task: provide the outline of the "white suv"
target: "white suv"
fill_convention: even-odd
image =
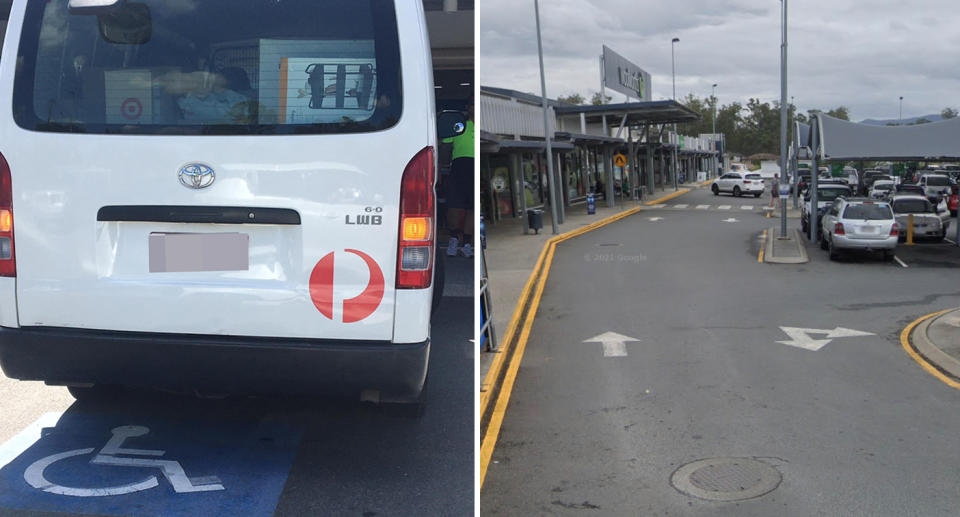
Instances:
[[[754,173],[728,172],[716,180],[713,184],[711,188],[714,195],[718,195],[722,192],[730,193],[734,196],[739,197],[745,194],[751,194],[757,197],[763,194],[765,187],[764,181],[760,174]]]
[[[11,110],[0,110],[0,365],[9,377],[71,386],[77,396],[95,385],[141,385],[218,391],[340,391],[383,401],[418,403],[427,372],[434,271],[436,148],[438,139],[431,57],[422,3],[396,0],[353,0],[266,2],[138,0],[13,0],[0,69],[0,97]],[[463,118],[442,123],[439,137],[462,132]]]
[[[897,245],[899,237],[899,228],[889,203],[876,201],[865,198],[842,198],[837,199],[821,219],[820,248],[828,251],[830,260],[838,259],[840,250],[882,251],[885,260],[892,260],[894,249]]]

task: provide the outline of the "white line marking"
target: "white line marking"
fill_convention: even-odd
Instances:
[[[654,222],[659,221],[665,219],[661,217],[650,217],[649,220]]]
[[[696,209],[701,210],[709,209],[710,205],[698,205],[697,204]]]
[[[721,205],[717,207],[720,210],[727,210],[731,209],[731,205]]]
[[[677,204],[672,206],[674,207],[672,208],[679,209],[685,209],[690,205],[686,204]]]
[[[652,208],[662,208],[666,206],[666,204],[655,204],[657,205],[652,205]]]
[[[37,441],[41,438],[41,433],[44,428],[51,427],[55,427],[63,412],[51,412],[44,414],[31,424],[25,428],[19,433],[0,446],[0,468],[4,467],[19,456]]]
[[[944,240],[952,244],[956,245],[957,243],[954,241],[948,238],[944,238]]]
[[[753,210],[753,206],[751,205],[742,205],[740,208],[743,210]]]
[[[906,264],[898,257],[894,255],[894,259],[903,267],[906,268],[910,267]]]

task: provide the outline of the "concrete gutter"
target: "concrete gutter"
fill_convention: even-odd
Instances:
[[[942,350],[927,333],[931,326],[938,325],[951,318],[956,319],[960,309],[956,309],[951,311],[947,311],[933,317],[929,317],[918,324],[912,332],[910,343],[917,352],[937,369],[956,380],[960,380],[960,360]],[[960,334],[959,327],[956,334]]]

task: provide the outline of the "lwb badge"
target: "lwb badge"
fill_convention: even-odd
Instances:
[[[181,167],[178,173],[178,177],[181,184],[186,187],[194,189],[202,189],[210,186],[215,180],[215,174],[213,169],[208,165],[201,163],[191,163]]]

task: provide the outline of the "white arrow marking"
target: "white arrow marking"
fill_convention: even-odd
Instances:
[[[659,221],[665,219],[662,217],[652,217],[648,218],[651,221],[655,221],[653,222]]]
[[[837,327],[833,330],[825,329],[817,329],[786,327],[780,327],[782,331],[789,336],[792,340],[776,341],[779,343],[815,351],[819,350],[829,343],[833,338],[874,335],[872,333]],[[814,339],[808,334],[825,334],[825,339]]]
[[[738,222],[738,220],[734,218],[727,218],[729,219],[722,220],[722,222],[726,222],[731,223]]]
[[[637,342],[640,340],[613,332],[609,331],[584,341],[584,343],[597,342],[602,343],[605,357],[624,357],[628,355],[624,342]]]

